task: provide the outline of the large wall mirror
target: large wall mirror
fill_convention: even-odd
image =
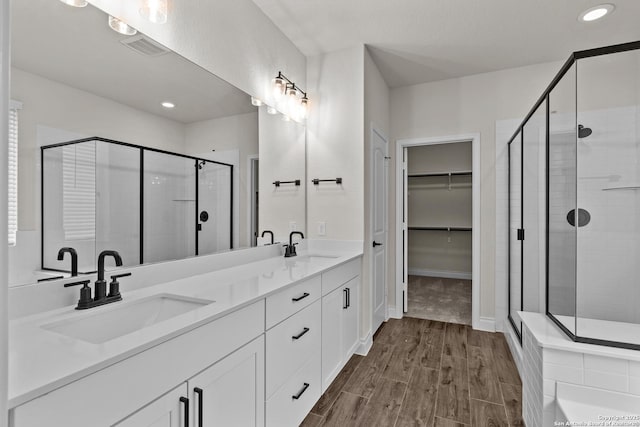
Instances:
[[[108,26],[109,16],[94,6],[75,8],[53,0],[12,0],[12,52],[11,91],[12,107],[17,111],[18,171],[18,228],[15,245],[10,247],[10,287],[70,275],[72,266],[68,254],[60,261],[59,249],[70,247],[78,253],[78,273],[95,272],[97,254],[106,249],[118,250],[126,266],[165,261],[256,245],[259,233],[265,229],[277,230],[278,236],[293,228],[305,231],[305,126],[266,112],[267,106],[255,107],[250,96],[139,32],[127,35],[116,32]],[[303,183],[295,188],[276,188],[271,181],[282,172]]]

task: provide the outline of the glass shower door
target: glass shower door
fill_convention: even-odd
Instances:
[[[523,253],[522,238],[522,225],[523,221],[522,202],[522,132],[517,135],[508,146],[509,168],[509,175],[508,179],[509,185],[509,261],[508,266],[509,276],[508,280],[509,288],[508,296],[509,300],[509,309],[508,318],[520,338],[522,335],[522,324],[517,312],[522,310]]]
[[[196,163],[197,177],[197,202],[196,206],[197,212],[197,255],[204,255],[232,248],[232,232],[233,227],[232,220],[232,166],[198,159]]]

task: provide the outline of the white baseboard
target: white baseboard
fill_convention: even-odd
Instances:
[[[369,331],[366,336],[365,338],[360,338],[360,343],[355,352],[357,354],[362,356],[366,356],[370,350],[372,346],[373,342],[371,331]]]
[[[397,308],[392,306],[389,306],[388,309],[388,318],[401,319],[403,316],[403,314],[401,310],[397,310]]]
[[[435,270],[415,269],[409,269],[408,273],[409,275],[430,277],[447,278],[453,279],[472,280],[472,272],[446,271]]]
[[[495,324],[495,318],[480,317],[479,322],[476,328],[475,329],[481,330],[483,331],[494,332],[496,331]]]

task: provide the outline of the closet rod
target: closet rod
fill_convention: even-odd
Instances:
[[[419,177],[436,177],[440,176],[444,177],[449,176],[470,176],[472,175],[472,171],[458,171],[456,172],[444,172],[434,173],[414,174],[410,174],[406,175],[410,178]]]
[[[427,231],[472,231],[472,228],[468,227],[415,227],[411,226],[407,228],[410,230]]]

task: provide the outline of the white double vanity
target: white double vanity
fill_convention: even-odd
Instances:
[[[295,426],[300,423],[361,343],[359,329],[359,296],[362,250],[362,242],[309,242],[302,243],[297,257],[283,258],[279,244],[127,269],[133,276],[120,280],[124,301],[86,310],[75,310],[74,305],[16,318],[10,322],[10,418],[12,427],[71,426]],[[66,295],[66,302],[79,291],[78,287],[66,288],[61,281],[33,286]],[[26,306],[35,289],[14,289],[12,297],[18,306]]]

